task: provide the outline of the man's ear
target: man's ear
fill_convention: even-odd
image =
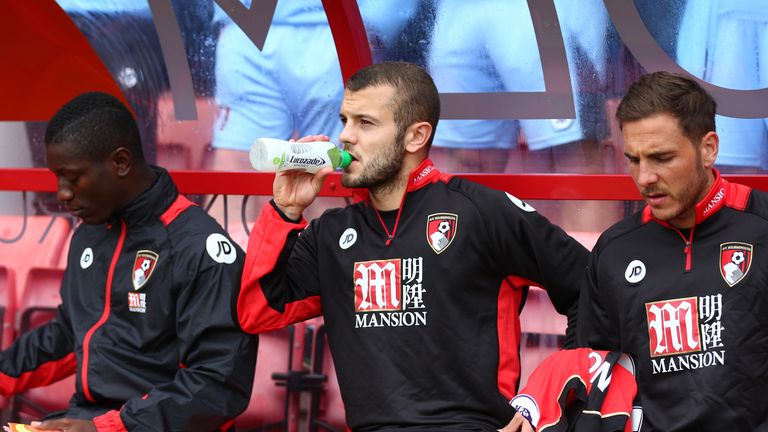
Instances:
[[[706,133],[702,140],[700,145],[700,149],[702,162],[705,168],[710,169],[714,166],[719,150],[719,136],[713,131]]]
[[[406,129],[405,140],[405,150],[410,153],[416,153],[426,148],[428,142],[432,134],[432,125],[428,122],[419,122],[413,124]]]
[[[109,158],[110,166],[118,177],[126,177],[130,173],[132,166],[133,156],[130,150],[125,147],[119,147],[110,153]]]

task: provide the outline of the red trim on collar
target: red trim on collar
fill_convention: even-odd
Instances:
[[[670,228],[675,228],[667,222],[656,218],[653,215],[650,206],[646,205],[647,206],[643,209],[642,218],[642,224],[646,224],[652,221],[654,221],[659,224],[665,227]]]
[[[357,188],[352,190],[353,201],[354,203],[361,202],[370,202],[369,197],[369,190],[367,189],[361,188]]]
[[[695,224],[698,224],[702,222],[712,215],[718,212],[725,204],[728,190],[727,183],[716,169],[712,169],[715,176],[715,180],[708,194],[696,205],[695,212]]]
[[[752,189],[752,188],[741,184],[731,183],[726,181],[727,186],[728,186],[725,206],[742,211],[746,208]]]
[[[642,215],[642,223],[644,224],[648,223],[653,220],[654,220],[651,210],[650,206],[646,205],[643,210]]]
[[[730,183],[721,176],[718,170],[713,168],[713,172],[715,176],[714,182],[706,196],[695,206],[695,224],[699,224],[716,213],[725,206],[743,210],[746,206],[747,201],[752,189],[742,185]],[[642,218],[643,224],[653,221],[658,222],[665,226],[670,226],[654,217],[649,206],[647,206],[643,209]]]
[[[441,172],[436,168],[431,160],[427,158],[422,161],[409,175],[409,182],[405,193],[417,190],[431,183],[439,181],[447,182],[454,176],[451,174],[446,174]],[[367,188],[353,189],[353,195],[355,202],[364,201],[370,204],[370,194]]]
[[[436,168],[431,160],[427,158],[422,161],[417,168],[411,172],[407,189],[407,192],[419,189],[429,184],[445,178],[450,178],[450,176],[441,175],[440,171]]]

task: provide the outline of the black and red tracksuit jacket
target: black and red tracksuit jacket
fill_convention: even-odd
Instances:
[[[509,422],[515,412],[507,402],[516,394],[519,375],[520,312],[530,283],[546,288],[557,310],[564,314],[578,300],[578,279],[584,275],[589,252],[515,196],[440,173],[427,158],[412,174],[399,211],[378,212],[366,201],[326,212],[312,223],[289,221],[268,203],[252,229],[237,309],[242,327],[250,333],[265,332],[323,314],[350,428],[363,431],[417,428],[423,431],[477,430],[494,431]]]
[[[602,235],[594,249],[589,268],[589,309],[593,317],[579,316],[579,324],[592,323],[586,332],[593,347],[618,350],[635,356],[637,367],[638,389],[643,409],[643,431],[768,431],[768,259],[768,215],[768,194],[724,180],[715,170],[715,182],[705,198],[695,206],[696,217],[693,229],[681,230],[654,218],[649,208],[613,226]]]
[[[637,389],[634,363],[630,356],[620,353],[579,348],[558,351],[545,359],[529,376],[526,386],[512,399],[511,404],[519,412],[540,432],[639,432],[642,420],[640,407],[634,405]]]
[[[224,426],[247,406],[252,386],[257,340],[239,330],[234,308],[239,289],[244,254],[211,217],[180,194],[165,170],[156,169],[158,179],[151,187],[122,209],[109,225],[80,225],[73,235],[61,291],[62,302],[54,320],[22,336],[0,356],[0,393],[6,396],[33,387],[47,385],[76,372],[76,391],[70,402],[67,417],[93,418],[99,431],[212,431]]]

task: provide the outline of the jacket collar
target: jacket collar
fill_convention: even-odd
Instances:
[[[445,180],[450,179],[451,175],[443,174],[436,168],[431,160],[427,158],[422,161],[414,170],[410,172],[408,184],[405,193],[417,190],[422,188],[429,184],[437,182],[439,180]],[[363,201],[370,204],[370,190],[361,188],[353,190],[353,195],[356,201]]]
[[[707,194],[701,201],[696,204],[695,211],[695,220],[694,224],[698,225],[722,209],[725,205],[727,201],[733,201],[735,197],[731,197],[733,188],[729,187],[730,183],[722,178],[718,170],[713,168],[713,172],[715,176],[714,182]],[[643,211],[643,222],[655,221],[667,227],[668,223],[654,217],[649,206],[646,206]]]
[[[146,190],[140,194],[117,212],[114,219],[122,219],[129,225],[145,223],[153,220],[157,220],[171,205],[176,199],[179,193],[168,172],[163,168],[151,166],[157,177],[155,182]]]

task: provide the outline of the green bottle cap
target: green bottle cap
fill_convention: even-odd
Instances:
[[[339,168],[344,168],[348,167],[351,163],[353,158],[352,158],[351,154],[344,150],[340,150],[341,158],[341,162],[339,166]]]

